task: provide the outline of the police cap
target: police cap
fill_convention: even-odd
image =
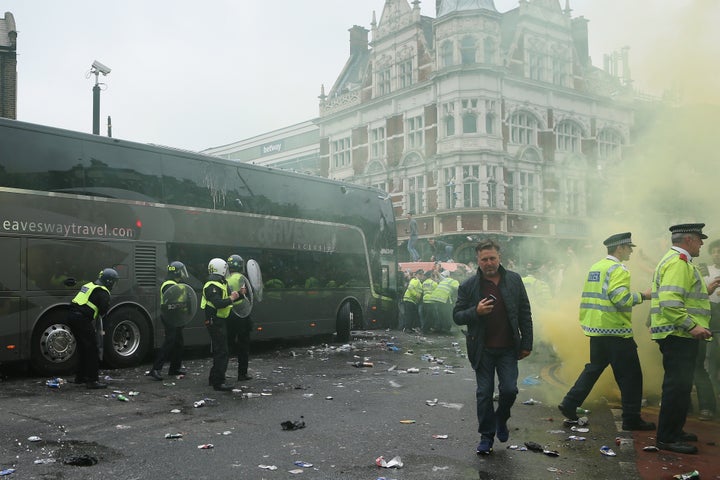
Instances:
[[[699,235],[701,239],[707,239],[708,237],[702,233],[702,229],[705,227],[704,223],[689,223],[685,224],[680,224],[669,227],[669,231],[673,234],[678,233],[686,233],[695,234]]]
[[[625,233],[620,233],[612,235],[606,239],[603,243],[606,247],[613,247],[627,244],[632,247],[637,246],[633,244],[631,238],[631,232],[623,232]]]

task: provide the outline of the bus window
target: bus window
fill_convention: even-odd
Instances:
[[[0,291],[15,291],[20,290],[20,281],[21,277],[20,272],[21,261],[20,256],[20,238],[0,238],[0,265],[3,265],[0,269]]]

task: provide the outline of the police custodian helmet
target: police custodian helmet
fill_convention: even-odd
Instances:
[[[94,283],[98,285],[105,286],[108,290],[112,290],[113,287],[119,278],[119,276],[116,270],[112,268],[105,268],[99,273],[98,278]]]
[[[178,261],[174,261],[169,264],[167,268],[167,272],[168,278],[175,279],[184,279],[188,278],[187,270],[185,266],[182,262]]]
[[[229,269],[233,271],[241,272],[244,267],[244,260],[239,254],[234,254],[229,257],[227,261]]]

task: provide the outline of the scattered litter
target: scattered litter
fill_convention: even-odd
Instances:
[[[590,410],[582,408],[583,407],[577,407],[576,409],[576,413],[580,415],[584,415],[592,413],[591,412]]]
[[[181,433],[166,433],[164,438],[167,439],[178,439],[183,437],[183,434]]]
[[[580,436],[572,435],[568,437],[568,440],[579,441],[585,441],[586,439],[586,437]]]
[[[300,468],[298,469],[293,469],[288,471],[288,473],[293,474],[300,474],[304,472],[304,470]]]
[[[226,436],[231,435],[232,433],[231,431],[227,430],[228,431],[223,431],[221,434],[221,435]]]
[[[118,401],[129,402],[130,400],[129,398],[122,394],[118,394],[116,397],[116,398]]]
[[[434,434],[433,433],[432,438],[437,439],[448,439],[448,435],[446,434]]]
[[[600,449],[600,453],[605,456],[616,456],[616,454],[610,447],[606,446],[602,446]]]
[[[65,384],[66,382],[64,379],[57,377],[56,378],[50,379],[46,381],[46,385],[50,388],[60,388],[60,386]]]
[[[177,414],[181,413],[181,410],[179,409],[172,409],[170,412],[170,413]]]
[[[193,404],[194,408],[199,408],[203,407],[208,406],[208,407],[217,406],[217,402],[216,399],[210,398],[204,398],[204,399],[197,401]]]
[[[198,445],[197,449],[213,449],[214,447],[214,445],[212,444],[201,444],[203,445]]]
[[[531,398],[523,402],[524,405],[538,405],[543,403],[541,401]]]
[[[559,452],[554,450],[544,449],[543,452],[545,455],[553,457],[559,457],[560,453]]]
[[[648,446],[643,447],[643,451],[652,452],[658,452],[659,450],[660,449],[656,446],[652,445],[648,445]]]
[[[116,429],[121,430],[127,430],[131,428],[131,426],[119,424],[115,426]]]
[[[567,432],[564,430],[549,430],[548,433],[555,434],[564,434]]]
[[[405,370],[407,371],[405,372],[410,373],[419,373],[419,369],[414,367],[412,367]]]
[[[522,451],[526,451],[529,449],[525,446],[511,445],[509,445],[505,448],[512,450]]]
[[[355,362],[351,365],[357,368],[370,368],[374,366],[373,362],[365,361],[363,362]]]
[[[74,456],[66,457],[62,462],[67,465],[80,466],[90,466],[94,465],[98,463],[98,458],[88,455],[81,455],[79,456]]]
[[[393,380],[390,380],[389,384],[394,388],[400,388],[402,385],[398,383]]]
[[[56,459],[54,458],[45,458],[41,459],[38,459],[33,462],[35,464],[49,464],[56,463]]]
[[[532,451],[542,452],[544,450],[542,446],[535,442],[529,441],[524,443],[527,448]]]
[[[128,396],[137,396],[141,393],[137,391],[129,391],[128,394]]]
[[[171,386],[175,386],[175,383],[173,382],[166,382],[162,384],[163,386],[167,387]]]
[[[572,426],[571,429],[571,431],[581,433],[587,433],[589,432],[589,428],[584,427]]]
[[[522,383],[525,385],[537,385],[541,384],[541,379],[540,381],[539,376],[528,376],[523,379]]]
[[[41,441],[41,437],[37,436],[30,436],[29,438],[28,436],[28,441],[33,442],[37,442]]]
[[[589,424],[589,420],[588,417],[584,416],[582,417],[581,417],[576,420],[564,419],[563,423],[566,425],[571,425],[584,426]]]
[[[433,466],[432,470],[433,472],[440,471],[444,471],[449,469],[449,466],[443,466],[441,467],[437,466]]]
[[[402,468],[404,464],[399,456],[393,457],[390,461],[386,461],[382,455],[375,460],[376,465],[383,468]]]
[[[0,471],[0,476],[4,476],[9,475],[15,472],[16,470],[12,468],[8,468]],[[57,388],[56,386],[55,388]]]
[[[695,471],[681,474],[674,475],[672,478],[674,479],[681,480],[685,480],[700,479],[700,475],[698,471],[696,469]]]
[[[277,466],[273,465],[265,465],[261,464],[257,466],[262,469],[270,470],[272,471],[277,470]]]
[[[281,425],[282,429],[290,431],[291,430],[296,430],[301,429],[306,427],[303,416],[300,417],[301,420],[295,421],[294,422],[289,420],[282,422]]]
[[[431,406],[436,406],[438,403],[438,399],[436,398],[432,400],[426,400],[426,405]]]
[[[294,465],[304,468],[308,468],[313,467],[313,464],[308,462],[300,461],[296,461],[295,460]]]
[[[328,400],[333,400],[333,396],[326,396],[325,399]]]
[[[408,419],[404,419],[399,421],[401,422],[399,423],[404,424],[413,424],[417,422],[414,420]]]

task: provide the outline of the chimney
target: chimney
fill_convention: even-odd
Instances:
[[[361,26],[355,25],[349,29],[350,35],[350,56],[360,53],[365,53],[368,49],[368,30]]]

